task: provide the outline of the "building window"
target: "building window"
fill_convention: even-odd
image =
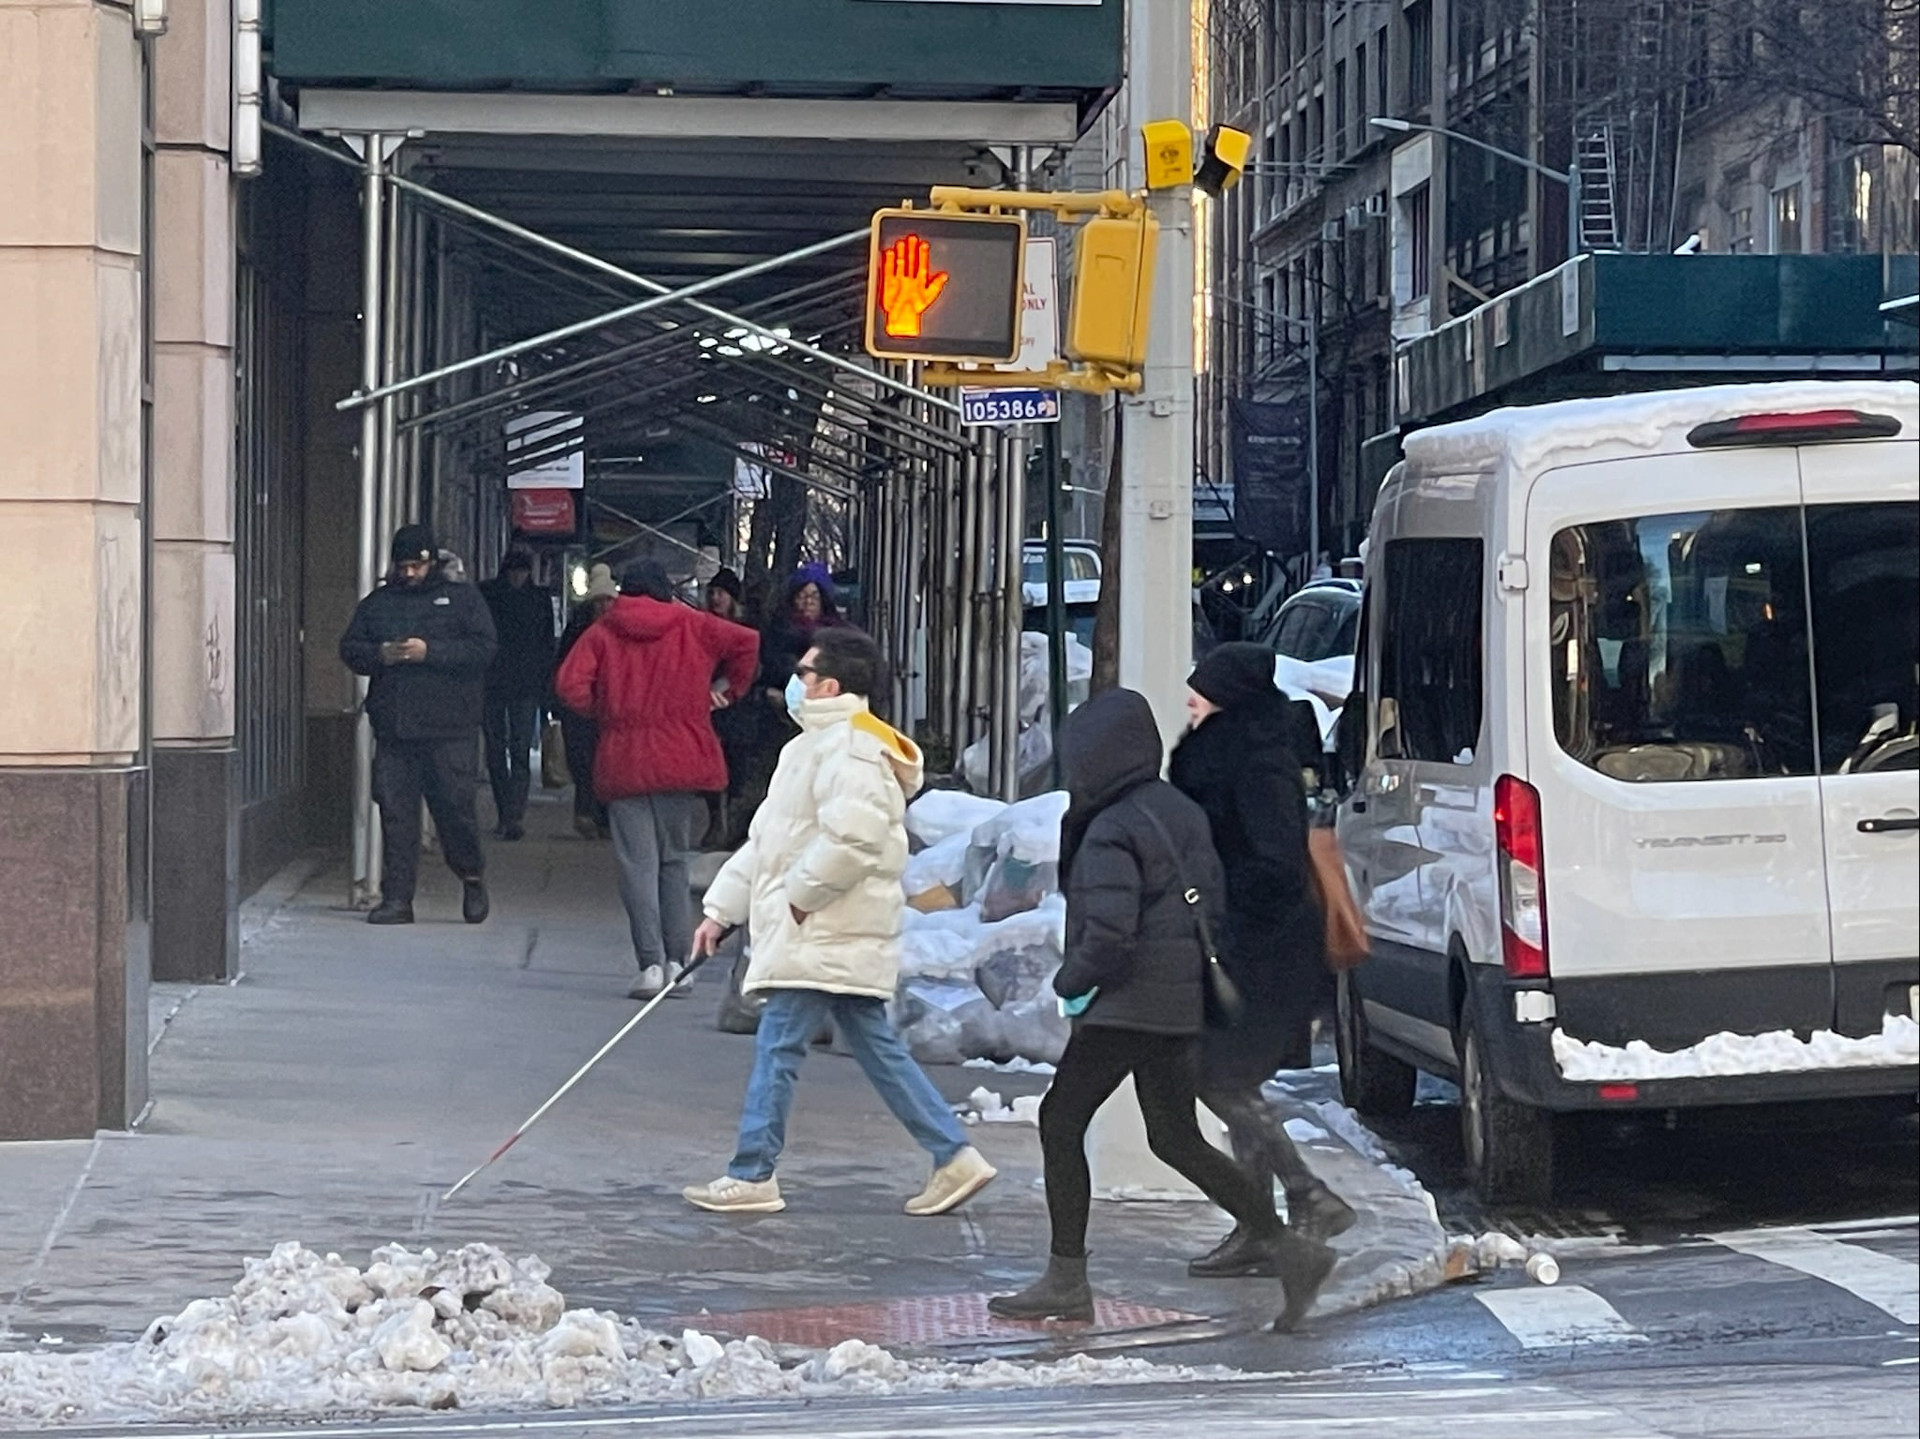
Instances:
[[[1753,213],[1751,207],[1740,207],[1729,211],[1729,254],[1750,254],[1754,252]]]
[[[1382,219],[1376,223],[1383,227],[1376,237],[1372,252],[1375,270],[1373,291],[1377,296],[1390,293],[1391,242],[1384,217],[1388,214],[1387,193],[1383,190],[1375,197],[1375,209]]]
[[[1342,60],[1335,63],[1333,75],[1333,143],[1332,148],[1335,156],[1344,156],[1347,149],[1348,115],[1347,62]]]
[[[1430,188],[1424,185],[1409,194],[1402,202],[1405,208],[1408,237],[1409,273],[1409,295],[1412,300],[1426,299],[1430,292]]]
[[[1801,186],[1794,184],[1775,191],[1772,197],[1772,254],[1797,254],[1803,252]]]
[[[1419,111],[1429,106],[1432,98],[1431,77],[1433,56],[1432,45],[1432,16],[1430,0],[1419,0],[1405,10],[1408,38],[1408,65],[1407,108],[1411,111]]]
[[[1377,30],[1374,41],[1374,49],[1376,72],[1376,108],[1372,113],[1384,116],[1393,114],[1393,104],[1391,92],[1391,71],[1387,29],[1383,26]],[[1371,137],[1364,129],[1361,137],[1363,142]],[[1366,117],[1362,116],[1363,125]]]

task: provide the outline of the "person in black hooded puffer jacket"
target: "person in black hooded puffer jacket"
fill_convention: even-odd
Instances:
[[[1091,1319],[1093,1311],[1085,1248],[1091,1189],[1084,1139],[1094,1114],[1129,1075],[1134,1081],[1153,1154],[1192,1181],[1273,1254],[1287,1287],[1287,1310],[1278,1327],[1289,1327],[1310,1304],[1326,1274],[1279,1226],[1268,1189],[1202,1138],[1195,1118],[1197,1063],[1194,1040],[1205,1024],[1206,952],[1186,889],[1191,883],[1204,903],[1215,902],[1225,888],[1204,812],[1159,777],[1164,749],[1150,708],[1141,694],[1115,689],[1095,697],[1070,716],[1061,732],[1061,755],[1070,805],[1062,824],[1060,869],[1067,906],[1065,956],[1053,988],[1077,1019],[1040,1113],[1046,1196],[1052,1225],[1046,1274],[1022,1292],[990,1300],[992,1313],[1012,1319]]]
[[[1304,768],[1318,762],[1319,732],[1309,705],[1289,699],[1275,684],[1273,653],[1257,643],[1219,645],[1199,662],[1188,682],[1192,727],[1171,755],[1170,781],[1204,810],[1225,874],[1225,914],[1217,935],[1224,963],[1245,1005],[1237,1025],[1207,1031],[1202,1042],[1200,1094],[1204,1102],[1227,1122],[1236,1156],[1262,1184],[1278,1178],[1286,1190],[1289,1223],[1302,1234],[1325,1239],[1351,1228],[1356,1215],[1303,1161],[1262,1087],[1277,1070],[1308,1065],[1312,1006],[1324,972],[1324,919],[1311,881]],[[1236,1229],[1215,1251],[1189,1266],[1198,1277],[1241,1277],[1274,1273],[1269,1250],[1244,1229]]]

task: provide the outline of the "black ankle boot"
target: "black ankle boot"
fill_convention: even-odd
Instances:
[[[1091,1321],[1094,1317],[1093,1296],[1087,1280],[1087,1261],[1085,1257],[1068,1258],[1050,1255],[1044,1275],[1019,1293],[992,1297],[987,1307],[994,1316],[1010,1319]]]
[[[384,901],[367,913],[366,922],[372,925],[407,925],[415,923],[412,904],[396,901]]]
[[[1326,1185],[1320,1184],[1297,1195],[1289,1193],[1287,1203],[1289,1228],[1306,1237],[1322,1240],[1334,1238],[1352,1228],[1357,1219],[1356,1212]]]
[[[484,923],[490,912],[490,902],[483,878],[475,876],[463,878],[462,916],[465,923],[472,924]]]
[[[1208,1255],[1189,1261],[1188,1272],[1192,1278],[1213,1278],[1271,1277],[1276,1273],[1273,1255],[1273,1243],[1243,1225],[1237,1225]]]
[[[1290,1232],[1283,1232],[1277,1241],[1270,1241],[1276,1264],[1276,1271],[1283,1284],[1286,1300],[1283,1310],[1273,1323],[1274,1332],[1287,1333],[1296,1328],[1313,1306],[1337,1262],[1336,1252],[1324,1243]]]

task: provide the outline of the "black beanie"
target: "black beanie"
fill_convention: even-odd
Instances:
[[[390,550],[390,559],[395,563],[424,560],[431,561],[437,557],[438,547],[431,530],[426,525],[410,524],[400,527],[394,534]]]
[[[1268,694],[1276,694],[1274,653],[1263,645],[1251,642],[1234,642],[1217,646],[1199,661],[1188,681],[1188,687],[1223,710]]]
[[[673,585],[664,566],[658,560],[645,559],[632,562],[623,568],[620,574],[620,591],[625,596],[643,596],[659,601],[671,601],[674,597]]]
[[[708,582],[707,589],[712,590],[719,590],[728,594],[737,601],[743,598],[743,586],[739,575],[730,568],[722,567]]]

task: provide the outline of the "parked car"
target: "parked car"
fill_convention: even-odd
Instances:
[[[1412,434],[1375,507],[1355,687],[1338,731],[1350,787],[1336,819],[1372,953],[1339,981],[1337,1039],[1344,1094],[1363,1113],[1405,1110],[1421,1069],[1458,1081],[1467,1161],[1487,1198],[1538,1200],[1550,1193],[1557,1114],[1914,1094],[1920,979],[1920,780],[1914,735],[1920,700],[1920,389],[1907,382],[1796,382],[1687,390],[1513,409]]]
[[[1310,663],[1354,654],[1361,606],[1362,582],[1353,579],[1335,578],[1312,582],[1288,598],[1277,611],[1267,642],[1282,656]]]

